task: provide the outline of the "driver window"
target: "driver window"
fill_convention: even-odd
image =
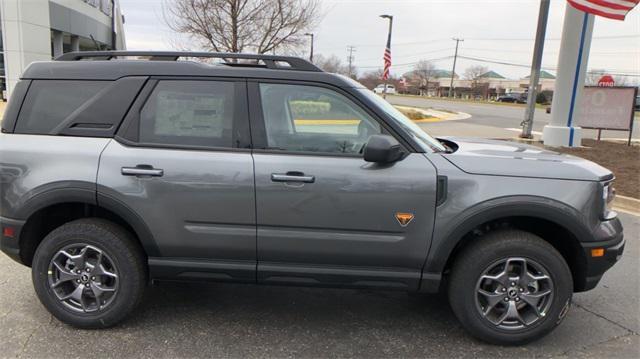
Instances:
[[[268,148],[277,150],[330,153],[357,154],[361,153],[370,136],[382,133],[381,126],[362,109],[346,97],[332,90],[315,86],[262,83],[260,89],[263,115],[265,124]]]

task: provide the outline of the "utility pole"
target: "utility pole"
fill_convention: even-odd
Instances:
[[[528,93],[527,106],[520,136],[521,138],[532,139],[532,129],[535,112],[535,108],[537,96],[537,89],[539,81],[544,45],[548,16],[550,4],[550,0],[541,0],[538,20],[536,37],[532,62],[529,87]]]
[[[353,54],[356,50],[355,46],[350,45],[346,47],[349,54],[347,58],[348,62],[348,76],[351,77],[352,77],[353,73],[353,66],[354,56]]]
[[[452,97],[453,93],[453,88],[455,73],[457,59],[459,43],[464,41],[464,39],[458,38],[453,38],[454,41],[456,41],[456,45],[454,59],[452,71],[451,76],[450,86],[449,88],[448,97]]]
[[[303,34],[310,37],[310,53],[309,58],[310,62],[313,62],[314,46],[314,34],[312,33],[307,33]]]

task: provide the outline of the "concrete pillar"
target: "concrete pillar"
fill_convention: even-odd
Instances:
[[[53,36],[52,40],[53,46],[53,58],[55,58],[63,54],[63,48],[64,38],[63,33],[59,31],[53,30]]]
[[[572,147],[581,145],[582,129],[575,126],[576,119],[578,118],[585,79],[594,23],[594,16],[578,10],[567,3],[566,8],[557,71],[550,123],[543,128],[543,141],[545,145],[554,146],[565,146]]]
[[[70,37],[71,51],[76,52],[80,51],[79,44],[79,36],[75,36],[75,35]]]

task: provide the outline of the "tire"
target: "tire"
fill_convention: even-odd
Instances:
[[[556,328],[564,318],[570,306],[573,290],[573,282],[570,270],[561,254],[550,244],[534,234],[516,230],[501,230],[494,232],[490,232],[464,249],[455,260],[449,279],[448,294],[451,307],[456,316],[466,330],[475,337],[490,343],[502,345],[518,345],[533,341],[546,335]],[[526,266],[527,272],[522,271]]]
[[[111,222],[96,218],[89,218],[72,221],[61,226],[47,235],[39,245],[35,253],[32,265],[32,281],[39,300],[53,316],[65,323],[78,328],[106,328],[117,324],[133,311],[142,300],[147,282],[147,272],[143,251],[131,234],[123,228]]]

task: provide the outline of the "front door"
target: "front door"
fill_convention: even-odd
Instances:
[[[436,195],[436,172],[432,164],[421,153],[412,153],[392,166],[368,163],[363,160],[362,149],[372,134],[391,133],[372,114],[347,94],[338,89],[309,84],[269,83],[250,83],[251,99],[258,98],[260,104],[253,104],[252,123],[252,134],[264,134],[263,144],[254,149],[258,238],[258,280],[264,282],[286,282],[303,284],[417,288],[432,233]]]
[[[255,210],[253,164],[250,149],[245,81],[232,80],[186,80],[154,79],[147,85],[129,113],[117,139],[110,143],[101,156],[98,178],[98,202],[116,201],[131,209],[149,229],[157,247],[158,253],[148,258],[153,277],[204,278],[255,281],[256,249]]]

